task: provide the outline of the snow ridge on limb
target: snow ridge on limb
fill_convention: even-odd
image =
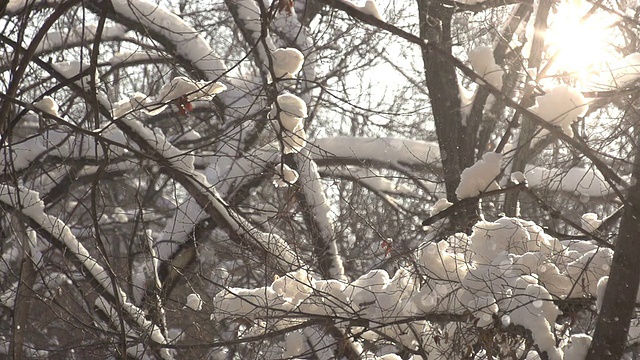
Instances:
[[[280,269],[288,269],[294,267],[303,267],[304,263],[300,260],[296,254],[282,238],[275,234],[262,232],[228,207],[215,188],[207,180],[203,174],[196,172],[193,166],[194,156],[176,148],[166,139],[162,133],[151,130],[135,119],[122,118],[116,122],[120,129],[135,142],[142,150],[151,154],[159,164],[165,168],[166,173],[183,186],[190,194],[199,206],[219,225],[237,235],[249,244],[256,246],[260,249],[274,255]]]
[[[114,286],[107,270],[94,259],[87,250],[77,239],[66,224],[56,217],[44,213],[44,204],[38,193],[25,188],[1,184],[0,189],[0,202],[20,212],[22,216],[26,217],[37,232],[46,238],[52,239],[60,243],[64,247],[63,252],[65,251],[75,258],[75,263],[80,264],[90,275],[90,280],[100,286],[102,294],[107,294],[116,300],[108,302],[104,296],[99,297],[103,303],[115,303],[120,305],[126,314],[136,325],[138,329],[142,331],[155,342],[159,344],[166,344],[166,339],[162,334],[158,327],[147,321],[143,311],[130,303],[125,293],[118,289],[117,293],[114,292]],[[168,353],[166,359],[173,358]]]
[[[226,0],[226,3],[234,17],[238,26],[251,46],[255,46],[259,62],[265,65],[269,65],[269,58],[268,53],[277,49],[269,34],[265,34],[264,39],[262,32],[262,15],[267,15],[261,13],[260,7],[255,0]]]
[[[483,154],[483,158],[470,167],[463,170],[460,182],[456,191],[456,196],[460,199],[473,197],[487,191],[497,190],[501,187],[494,181],[500,174],[501,168],[502,154],[493,152]]]
[[[298,197],[303,209],[303,215],[308,226],[312,232],[311,236],[322,275],[332,279],[343,280],[347,279],[344,269],[343,263],[338,251],[335,232],[330,217],[329,219],[330,208],[324,193],[324,188],[322,185],[317,165],[309,155],[309,150],[304,149],[299,153],[294,155],[294,160],[299,173],[298,185],[302,191]]]
[[[227,70],[225,64],[209,45],[205,38],[173,12],[162,6],[146,0],[111,0],[112,11],[109,15],[114,20],[150,36],[164,45],[167,51],[174,50],[178,56],[195,69],[206,79],[211,81],[219,79]],[[85,4],[94,12],[101,11],[103,7],[107,5],[105,0],[91,0]]]

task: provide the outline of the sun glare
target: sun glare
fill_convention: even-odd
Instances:
[[[621,57],[616,51],[613,43],[616,38],[612,25],[617,20],[615,16],[610,14],[599,11],[584,19],[583,18],[591,8],[591,4],[580,1],[565,1],[561,2],[551,19],[551,23],[546,35],[546,40],[548,45],[547,53],[554,57],[552,69],[557,73],[568,73],[577,80],[586,81],[602,69],[606,67],[606,63]]]

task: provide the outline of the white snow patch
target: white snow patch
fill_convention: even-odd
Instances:
[[[512,173],[511,174],[510,179],[513,183],[517,185],[520,184],[527,183],[527,179],[523,173],[519,171],[516,172]]]
[[[59,112],[59,106],[55,100],[51,97],[49,96],[45,96],[40,100],[32,104],[39,109],[48,114],[58,117],[60,117]]]
[[[573,138],[573,131],[570,126],[581,117],[585,115],[588,109],[588,102],[581,92],[566,85],[560,85],[548,90],[545,94],[536,98],[536,105],[529,110],[547,122],[561,128],[564,133]],[[543,131],[539,136],[541,136],[547,132]]]
[[[430,216],[433,216],[445,210],[451,206],[454,205],[445,198],[441,198],[434,204],[430,210]]]
[[[199,311],[202,309],[203,302],[199,294],[195,293],[194,293],[187,295],[187,299],[186,306],[192,309],[192,310]]]
[[[489,47],[485,46],[478,46],[469,52],[469,60],[474,71],[479,75],[488,83],[500,90],[502,89],[503,83],[503,76],[504,72],[501,67],[496,64],[493,54],[493,50]]]
[[[72,78],[77,75],[87,70],[91,69],[91,65],[87,63],[82,63],[78,61],[72,61],[68,62],[63,62],[53,63],[52,67],[62,75],[68,79]],[[87,90],[91,90],[91,75],[87,75],[76,81],[76,85],[77,84]],[[96,87],[100,82],[100,78],[97,69],[95,71],[95,75]]]
[[[501,163],[503,156],[501,153],[489,152],[483,155],[483,158],[472,166],[463,170],[460,183],[456,190],[456,194],[459,199],[462,199],[476,196],[483,192],[488,191],[495,190],[500,188],[495,179],[500,175]]]
[[[292,169],[286,164],[278,164],[275,168],[277,177],[274,181],[275,187],[285,187],[295,183],[298,180],[299,176],[298,172]]]
[[[373,16],[380,20],[384,20],[380,13],[376,4],[375,1],[371,0],[366,0],[365,4],[360,8],[362,12]]]
[[[592,341],[592,337],[586,334],[575,334],[571,335],[570,342],[564,350],[564,360],[582,360],[586,359],[588,351]]]
[[[140,24],[150,31],[158,33],[172,42],[175,47],[177,54],[188,60],[198,69],[205,74],[208,80],[217,80],[226,71],[226,67],[221,59],[214,53],[207,40],[182,19],[162,5],[146,0],[113,0],[111,3],[116,13],[121,16]]]
[[[280,78],[289,79],[294,78],[297,73],[301,70],[304,60],[303,54],[298,50],[294,48],[278,48],[272,52],[273,68],[276,78]]]
[[[307,117],[307,107],[305,102],[300,98],[291,94],[282,94],[277,97],[276,103],[272,104],[271,109],[268,115],[270,119],[278,119],[277,125],[281,125],[286,131],[293,132],[302,127],[303,118]]]
[[[581,224],[582,228],[586,230],[591,232],[596,230],[599,228],[603,221],[600,219],[598,219],[598,215],[594,213],[587,213],[582,215],[581,220]]]

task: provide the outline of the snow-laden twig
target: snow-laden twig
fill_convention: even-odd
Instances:
[[[346,280],[345,270],[338,250],[337,241],[337,237],[330,216],[331,211],[325,195],[324,190],[316,163],[309,156],[309,151],[305,149],[300,153],[294,154],[294,161],[300,176],[298,180],[297,185],[301,191],[297,198],[302,206],[303,217],[310,232],[311,239],[320,270],[322,275],[328,278],[342,280]]]
[[[178,16],[163,6],[146,0],[112,0],[110,6],[109,16],[114,20],[151,37],[162,44],[166,51],[175,51],[178,58],[189,68],[193,68],[204,79],[212,81],[218,80],[227,70],[225,64],[202,35]],[[92,0],[85,4],[91,11],[100,12],[106,4],[100,0]]]
[[[289,246],[286,241],[276,234],[262,232],[234,211],[228,207],[215,188],[207,180],[205,176],[195,171],[193,164],[193,156],[174,147],[164,136],[161,132],[156,132],[146,127],[137,120],[124,118],[116,121],[117,126],[143,150],[162,166],[164,172],[185,187],[200,208],[218,224],[256,249],[271,254],[281,270],[301,267],[305,265]]]

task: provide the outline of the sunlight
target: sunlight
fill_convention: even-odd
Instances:
[[[585,20],[581,19],[592,8],[590,3],[579,1],[564,1],[557,7],[557,13],[552,16],[551,23],[546,35],[548,47],[547,53],[556,58],[552,67],[553,72],[560,73],[568,73],[578,81],[586,81],[593,75],[597,75],[599,69],[605,68],[605,64],[620,57],[612,43],[612,39],[617,39],[612,26],[617,19],[614,15],[598,11]]]

